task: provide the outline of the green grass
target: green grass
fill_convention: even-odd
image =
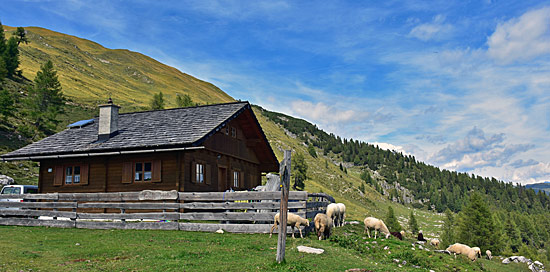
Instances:
[[[0,246],[0,271],[249,271],[342,271],[352,268],[363,268],[374,271],[426,271],[430,269],[437,271],[504,271],[526,271],[526,265],[503,265],[497,260],[480,260],[472,262],[463,257],[455,259],[449,255],[416,249],[412,250],[411,241],[400,241],[395,239],[377,240],[367,238],[363,232],[362,225],[348,225],[334,231],[333,236],[328,240],[318,241],[312,232],[303,239],[287,239],[285,263],[279,264],[275,263],[277,236],[270,237],[266,234],[222,234],[194,232],[145,230],[96,230],[29,227],[1,226],[2,242]],[[325,253],[318,255],[299,253],[296,248],[299,244],[324,249]]]

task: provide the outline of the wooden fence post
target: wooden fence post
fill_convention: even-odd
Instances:
[[[289,196],[289,189],[291,170],[291,150],[285,150],[284,154],[284,158],[280,166],[280,178],[282,190],[281,191],[280,214],[279,231],[277,249],[277,255],[276,259],[279,264],[284,260],[286,243],[287,225],[288,200]]]

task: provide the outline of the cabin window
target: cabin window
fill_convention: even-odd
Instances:
[[[235,127],[231,127],[231,136],[234,138],[238,137],[237,136],[237,131]]]
[[[196,175],[195,179],[196,183],[204,183],[204,164],[198,163],[196,165]]]
[[[239,188],[239,182],[240,176],[240,172],[236,171],[234,171],[233,174],[233,184],[234,188]]]
[[[73,185],[71,184],[77,185],[82,183],[82,174],[83,170],[82,169],[83,165],[70,165],[64,167],[65,171],[64,172],[64,183],[67,185]],[[87,167],[86,169],[86,176],[87,174]]]
[[[227,125],[225,128],[225,134],[228,135],[229,135],[229,128]]]
[[[152,163],[150,162],[136,162],[135,165],[135,170],[134,181],[151,181],[152,179]]]
[[[81,177],[80,170],[80,166],[67,166],[65,169],[65,184],[79,184],[80,182],[80,175]]]

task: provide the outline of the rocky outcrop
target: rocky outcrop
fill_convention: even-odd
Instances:
[[[14,179],[8,176],[4,175],[0,175],[0,186],[9,185],[14,183]]]
[[[505,258],[502,262],[503,264],[507,264],[512,262],[519,263],[525,263],[527,264],[530,271],[535,272],[544,272],[546,271],[544,266],[541,262],[537,261],[533,262],[532,260],[527,258],[523,256],[510,256],[512,257]]]

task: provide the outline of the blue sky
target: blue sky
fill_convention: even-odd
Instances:
[[[92,40],[110,48],[123,48],[143,53],[184,72],[213,83],[237,99],[247,100],[271,110],[282,112],[309,120],[325,130],[347,138],[357,139],[414,155],[419,159],[443,168],[473,173],[526,184],[550,179],[550,1],[277,1],[18,1],[4,0],[0,6],[0,18],[3,24],[13,26],[38,26]]]

